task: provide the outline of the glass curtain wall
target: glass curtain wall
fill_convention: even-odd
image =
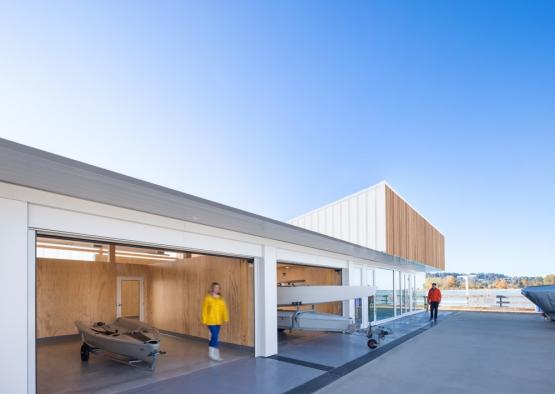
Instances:
[[[353,303],[354,309],[354,319],[356,324],[360,326],[362,323],[362,316],[363,312],[362,307],[362,298],[356,298]],[[356,286],[362,286],[362,272],[363,274],[362,268],[353,268],[351,272],[353,276],[350,281],[351,285]]]
[[[368,297],[368,321],[369,323],[375,320],[375,296],[372,296]],[[367,280],[366,282],[368,286],[374,286],[374,270],[369,268],[367,270]]]
[[[415,306],[416,310],[425,309],[426,306],[425,303],[426,289],[424,289],[425,279],[425,273],[416,273],[415,276]]]
[[[406,273],[402,273],[403,293],[403,309],[404,313],[407,313],[411,311],[410,298],[410,274]]]
[[[392,270],[377,268],[374,275],[374,282],[376,287],[377,287],[375,299],[376,316],[376,320],[381,320],[393,317],[395,316],[395,312],[394,305],[395,301],[394,299],[395,295],[394,286],[394,276],[395,272]]]
[[[403,298],[402,281],[402,273],[399,271],[395,271],[394,276],[394,292],[395,298],[395,316],[400,316],[402,313]]]
[[[417,295],[416,290],[416,283],[415,278],[417,277],[413,274],[412,273],[410,277],[411,285],[411,295],[412,299],[411,306],[411,310],[416,310]]]

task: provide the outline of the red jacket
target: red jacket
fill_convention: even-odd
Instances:
[[[441,290],[440,292],[439,288],[433,289],[435,288],[431,288],[428,293],[428,302],[441,302],[441,297],[442,299]]]

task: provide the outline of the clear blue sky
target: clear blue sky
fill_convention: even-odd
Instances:
[[[270,4],[227,2],[72,2],[0,3],[0,136],[257,213],[285,220],[385,179],[446,235],[448,271],[491,271],[512,274],[544,274],[555,271],[555,2],[467,1],[347,2],[293,1]]]

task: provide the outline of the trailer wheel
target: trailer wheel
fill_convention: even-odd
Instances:
[[[376,349],[378,346],[378,344],[376,340],[374,339],[369,339],[367,343],[368,347],[371,349]]]
[[[87,362],[89,360],[90,352],[90,347],[85,343],[83,343],[80,350],[81,359],[83,362]]]

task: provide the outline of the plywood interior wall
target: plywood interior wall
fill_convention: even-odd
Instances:
[[[148,275],[148,267],[139,265],[119,264],[104,262],[51,259],[37,259],[36,271],[37,333],[37,338],[74,334],[78,332],[75,326],[75,320],[108,322],[116,318],[116,276],[143,276],[146,283]],[[145,305],[148,301],[148,295],[145,293]]]
[[[342,275],[340,270],[329,268],[280,263],[277,267],[277,282],[283,282],[299,280],[304,280],[307,285],[342,285]],[[331,313],[341,315],[342,313],[342,302],[333,302],[329,303],[316,305],[316,310],[320,312]]]
[[[445,243],[444,236],[420,215],[392,190],[386,186],[386,252],[390,254],[419,262],[443,270],[445,269]]]
[[[200,323],[202,302],[208,291],[212,282],[220,282],[222,289],[222,294],[228,306],[230,318],[230,322],[221,329],[221,341],[250,346],[254,346],[253,283],[253,267],[248,261],[233,258],[209,256],[198,256],[186,260],[186,262],[168,262],[151,267],[149,291],[151,301],[148,306],[148,313],[153,324],[160,329],[201,337],[208,338],[208,329]]]
[[[230,310],[230,323],[223,328],[221,334],[222,341],[248,346],[254,346],[253,269],[247,260],[223,257],[193,255],[194,257],[176,261],[145,265],[135,264],[120,264],[105,262],[93,262],[53,259],[37,259],[37,290],[36,294],[37,306],[37,338],[57,336],[78,333],[74,324],[75,320],[108,322],[116,318],[116,276],[138,276],[144,278],[145,321],[161,329],[201,337],[208,337],[208,331],[200,322],[202,300],[209,288],[211,281],[221,282],[223,294]]]

